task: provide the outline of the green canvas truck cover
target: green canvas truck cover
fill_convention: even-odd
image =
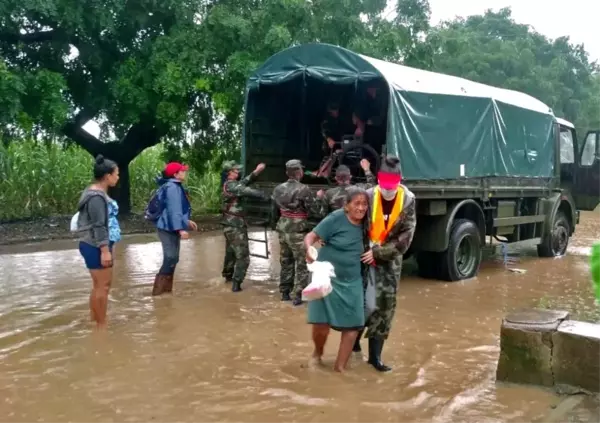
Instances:
[[[263,85],[277,85],[300,77],[309,82],[313,79],[335,84],[354,84],[360,81],[385,80],[389,89],[387,136],[387,153],[400,156],[404,179],[448,179],[486,177],[549,177],[553,175],[555,149],[555,117],[550,107],[527,94],[493,87],[456,77],[407,67],[361,55],[340,47],[326,44],[305,44],[286,49],[269,58],[248,80],[246,94],[246,110],[253,105],[248,104],[249,94]],[[243,142],[242,153],[245,162],[247,156]]]

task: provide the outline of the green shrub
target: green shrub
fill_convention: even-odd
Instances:
[[[88,153],[76,146],[65,147],[59,144],[48,145],[31,141],[11,142],[8,147],[0,145],[0,221],[29,218],[72,214],[83,188],[91,182],[93,159]],[[157,146],[146,150],[131,163],[130,170],[132,207],[134,212],[142,212],[151,193],[156,187],[155,179],[164,165],[162,146]],[[195,215],[218,212],[220,195],[220,178],[218,172],[212,170],[209,163],[205,169],[191,170],[187,182],[190,192]]]

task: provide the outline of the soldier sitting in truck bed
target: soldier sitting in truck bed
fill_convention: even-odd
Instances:
[[[331,167],[335,159],[334,155],[341,150],[341,143],[346,130],[351,128],[350,124],[341,117],[339,103],[335,102],[330,102],[327,108],[327,115],[321,124],[321,133],[324,139],[324,147],[325,155],[321,162],[317,171],[313,172],[306,172],[319,177],[327,177],[331,171]]]
[[[369,86],[366,91],[359,98],[353,116],[353,122],[356,126],[354,134],[356,138],[362,138],[366,144],[377,145],[378,138],[382,136],[382,130],[386,130],[382,126],[385,119],[385,108],[382,103],[384,99],[378,87],[374,86]]]

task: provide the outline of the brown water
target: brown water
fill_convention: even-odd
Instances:
[[[535,388],[494,384],[501,317],[514,308],[538,306],[542,298],[555,298],[593,309],[588,272],[589,245],[600,237],[599,215],[585,214],[566,258],[538,260],[533,251],[524,251],[515,266],[527,270],[525,274],[511,273],[494,261],[486,262],[477,279],[450,284],[408,276],[402,279],[394,328],[383,357],[395,369],[384,376],[354,357],[351,370],[342,375],[330,371],[340,335],[334,334],[327,345],[325,359],[328,369],[312,369],[305,366],[312,349],[304,309],[278,302],[276,262],[253,258],[243,294],[232,294],[219,277],[223,251],[222,235],[199,236],[184,243],[173,297],[150,298],[151,283],[162,253],[154,236],[132,237],[118,246],[115,283],[109,306],[110,326],[107,334],[92,333],[87,310],[90,280],[72,241],[14,247],[0,256],[0,419],[4,421],[324,421],[452,421],[480,422],[531,421],[542,418],[559,400],[553,393]]]

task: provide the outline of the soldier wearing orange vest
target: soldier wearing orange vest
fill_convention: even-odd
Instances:
[[[398,157],[386,156],[378,174],[378,185],[368,191],[370,204],[369,217],[369,243],[371,247],[362,257],[362,261],[370,266],[368,276],[374,282],[376,294],[375,309],[368,318],[366,325],[367,331],[366,336],[369,340],[369,364],[379,371],[385,372],[392,369],[381,362],[381,355],[385,341],[389,334],[396,307],[396,293],[401,274],[403,255],[408,249],[412,241],[416,226],[415,195],[401,183],[401,174]],[[353,351],[360,351],[360,332]]]

